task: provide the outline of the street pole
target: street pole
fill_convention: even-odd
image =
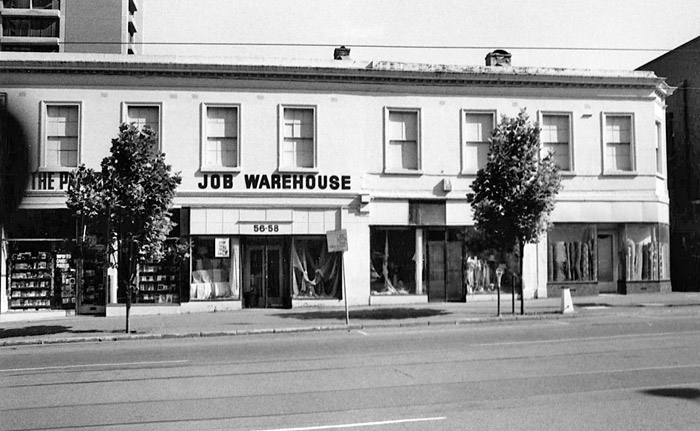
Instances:
[[[501,282],[503,273],[503,269],[499,267],[499,268],[496,269],[497,287],[497,317],[501,317]]]
[[[346,325],[349,325],[349,311],[348,306],[347,293],[345,273],[344,256],[344,252],[341,252],[341,262],[342,282],[343,294],[345,310],[345,319]]]
[[[515,314],[515,305],[516,301],[515,294],[516,286],[515,281],[515,276],[513,273],[512,278],[511,286],[512,288],[512,314]]]
[[[523,284],[521,279],[520,288],[520,297],[521,301],[520,304],[521,305],[520,309],[521,315],[524,315],[524,301]]]

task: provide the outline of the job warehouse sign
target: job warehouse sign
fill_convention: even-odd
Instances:
[[[331,175],[275,174],[270,175],[264,174],[246,174],[239,178],[239,177],[232,174],[218,174],[204,174],[197,185],[198,189],[205,190],[230,189],[242,187],[248,190],[351,190],[351,177],[346,175]]]

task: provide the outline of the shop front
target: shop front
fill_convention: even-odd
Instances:
[[[242,209],[192,208],[191,213],[191,257],[189,290],[183,299],[183,306],[188,307],[206,306],[211,307],[228,303],[228,307],[239,308],[291,308],[297,304],[336,305],[342,298],[342,258],[339,253],[329,253],[325,233],[337,229],[338,209]]]
[[[371,239],[371,266],[370,271],[372,300],[378,304],[385,297],[384,302],[396,302],[390,300],[405,296],[404,302],[412,302],[407,298],[413,298],[413,302],[463,302],[473,298],[486,297],[497,292],[498,284],[496,269],[501,268],[505,272],[500,281],[502,291],[511,292],[518,264],[516,256],[511,253],[503,255],[479,249],[471,240],[475,235],[475,227],[372,227],[370,231]]]
[[[547,249],[547,296],[558,296],[562,287],[568,287],[573,295],[583,296],[604,293],[617,293],[621,294],[670,291],[670,253],[669,226],[665,224],[647,223],[607,224],[594,224],[558,223],[548,232]]]
[[[192,265],[188,302],[207,301],[240,301],[242,308],[292,308],[293,302],[326,300],[337,301],[342,299],[342,260],[339,253],[328,253],[326,237],[317,235],[271,235],[222,236],[192,236]]]
[[[464,261],[463,243],[460,239],[461,228],[427,227],[371,227],[370,232],[371,253],[370,290],[375,302],[380,301],[379,297],[407,297],[407,301],[411,298],[417,302],[431,302],[464,301],[466,294],[463,273]]]
[[[49,312],[91,314],[101,314],[105,312],[107,277],[104,238],[88,230],[82,238],[76,238],[75,222],[67,210],[48,210],[18,210],[10,216],[3,230],[2,245],[2,275],[3,283],[1,312],[6,313],[24,313]]]

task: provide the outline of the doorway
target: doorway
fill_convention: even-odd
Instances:
[[[598,281],[599,293],[618,293],[616,278],[615,258],[615,251],[616,237],[615,232],[609,231],[599,231],[597,237],[597,247]]]
[[[465,293],[463,288],[462,259],[463,252],[462,247],[462,242],[456,237],[455,233],[449,230],[435,230],[427,232],[428,289],[428,302],[465,301]]]
[[[283,271],[283,247],[278,244],[266,244],[264,245],[252,245],[247,248],[244,278],[244,304],[246,308],[276,308],[284,306]]]

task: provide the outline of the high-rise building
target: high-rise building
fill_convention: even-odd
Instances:
[[[1,20],[0,51],[65,52],[79,52],[125,54],[140,54],[141,50],[143,14],[139,9],[140,0],[3,0],[0,6],[0,14]]]

